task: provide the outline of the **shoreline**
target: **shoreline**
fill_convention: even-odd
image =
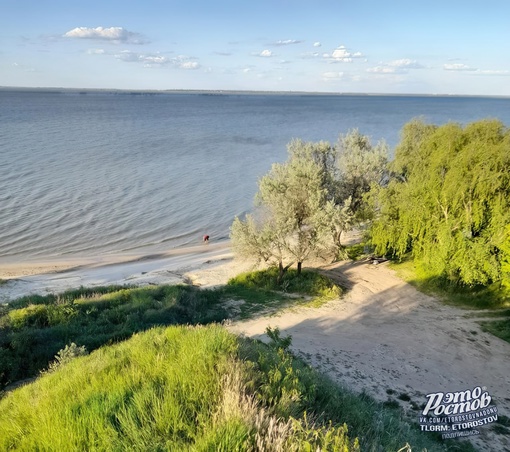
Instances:
[[[99,254],[94,256],[84,255],[57,256],[25,258],[20,260],[15,257],[0,259],[0,279],[7,280],[17,279],[29,276],[60,273],[81,269],[105,267],[116,265],[128,264],[137,262],[167,259],[178,256],[206,253],[215,250],[226,249],[230,247],[230,241],[223,240],[212,244],[204,244],[179,247],[166,250],[159,252],[155,252],[153,248],[147,246],[146,252],[130,253],[125,253],[121,252],[108,254]]]
[[[95,258],[48,259],[20,262],[4,265],[0,263],[0,278],[5,281],[0,287],[0,304],[7,303],[17,298],[29,295],[43,295],[60,293],[83,286],[92,287],[111,285],[137,286],[167,284],[192,283],[196,278],[194,272],[213,272],[206,282],[200,282],[201,286],[213,286],[225,283],[229,278],[242,271],[243,264],[234,262],[229,240],[212,244],[206,244],[149,254],[99,256]]]

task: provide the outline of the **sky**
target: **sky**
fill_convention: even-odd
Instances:
[[[406,1],[354,0],[346,1],[298,0],[244,1],[180,0],[100,0],[0,0],[0,86],[160,90],[176,89],[332,92],[343,93],[497,95],[510,97],[510,0],[422,0]]]

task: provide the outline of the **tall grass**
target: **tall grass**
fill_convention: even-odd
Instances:
[[[90,352],[103,345],[125,340],[135,333],[157,325],[192,324],[218,322],[239,314],[227,310],[225,302],[232,299],[242,300],[240,317],[246,317],[268,309],[275,309],[301,301],[266,288],[255,288],[255,284],[246,284],[242,276],[226,287],[210,290],[201,290],[195,287],[179,285],[138,288],[132,288],[120,286],[102,287],[91,289],[81,288],[56,295],[39,296],[35,295],[24,297],[12,302],[7,306],[0,306],[0,389],[16,381],[35,376],[47,367],[57,353],[72,342]],[[339,294],[339,289],[320,275],[304,272],[299,280],[289,278],[288,290],[323,297]],[[258,272],[254,277],[271,279],[271,273]]]
[[[253,364],[249,366],[237,357],[238,339],[221,327],[195,328],[181,326],[155,329],[135,336],[130,340],[112,347],[101,348],[88,357],[79,358],[34,383],[7,395],[0,403],[0,449],[5,450],[158,450],[223,450],[228,451],[257,449],[256,442],[271,446],[281,443],[280,451],[298,450],[299,443],[321,446],[337,443],[347,451],[357,449],[342,425],[329,428],[330,435],[321,439],[314,438],[311,432],[316,426],[297,423],[300,428],[295,435],[289,419],[282,420],[274,415],[282,397],[271,398],[268,404],[266,393],[249,393],[247,382],[256,382],[266,389],[264,376]],[[278,436],[268,430],[270,426],[278,431]]]
[[[415,450],[441,451],[449,449],[446,445],[437,443],[425,435],[419,435],[392,410],[388,410],[367,397],[358,397],[342,390],[286,351],[289,342],[274,334],[272,345],[235,337],[217,324],[206,327],[177,326],[156,328],[135,335],[129,340],[115,345],[103,347],[87,356],[78,357],[32,383],[7,394],[0,401],[0,450],[110,451],[114,450],[153,451],[345,451],[397,450],[409,442]]]
[[[227,286],[229,288],[244,288],[253,291],[275,291],[292,294],[298,294],[307,296],[317,303],[324,302],[340,297],[342,293],[342,289],[328,278],[314,271],[308,270],[303,270],[299,275],[295,269],[289,269],[280,282],[278,279],[279,272],[277,267],[272,267],[264,270],[242,273],[229,280]]]
[[[220,321],[227,317],[227,312],[222,307],[222,297],[211,291],[204,291],[188,286],[160,286],[152,288],[103,288],[91,290],[83,289],[72,291],[59,295],[25,297],[14,302],[0,312],[0,389],[10,383],[33,376],[47,367],[59,350],[72,342],[91,351],[105,344],[109,344],[130,338],[133,333],[144,330],[156,325],[167,325],[187,323],[192,324]]]

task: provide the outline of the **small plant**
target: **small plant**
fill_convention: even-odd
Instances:
[[[278,327],[272,328],[268,326],[265,331],[266,335],[271,339],[271,345],[277,348],[281,348],[286,351],[290,346],[292,342],[292,337],[293,336],[289,335],[284,338],[280,338],[280,331]]]
[[[88,353],[85,346],[78,347],[73,341],[71,344],[65,346],[65,348],[60,350],[55,357],[55,361],[51,362],[49,365],[47,372],[53,372],[62,366],[68,363],[77,357],[87,355]]]

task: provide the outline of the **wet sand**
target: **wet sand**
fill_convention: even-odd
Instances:
[[[156,254],[134,255],[111,255],[93,259],[87,258],[56,259],[52,260],[0,263],[0,278],[6,281],[0,288],[0,304],[19,297],[31,294],[41,294],[58,293],[82,286],[92,287],[107,285],[134,285],[171,284],[189,282],[190,278],[186,273],[212,267],[231,261],[233,257],[227,241],[220,243],[210,243],[197,246],[178,249]]]

